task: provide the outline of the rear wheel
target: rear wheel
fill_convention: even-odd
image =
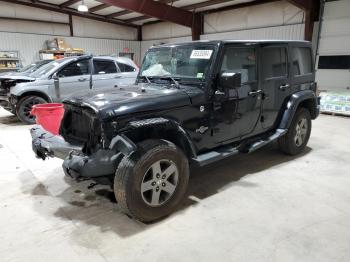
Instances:
[[[37,96],[27,96],[20,99],[16,107],[16,114],[17,116],[20,120],[21,121],[26,124],[35,124],[35,116],[31,115],[30,113],[32,109],[33,105],[47,103],[47,101],[41,97]]]
[[[148,140],[138,144],[138,151],[129,156],[125,156],[121,161],[116,172],[114,184],[114,190],[117,201],[123,212],[143,222],[150,222],[161,219],[174,211],[184,196],[187,189],[189,174],[189,168],[188,161],[183,152],[172,143],[161,140]]]
[[[280,149],[285,153],[291,155],[295,155],[301,153],[305,148],[308,142],[310,136],[311,130],[311,117],[310,113],[307,109],[303,108],[299,108],[295,114],[295,115],[288,131],[285,135],[278,140]]]

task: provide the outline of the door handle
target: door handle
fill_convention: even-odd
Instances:
[[[113,78],[117,79],[121,78],[121,76],[116,76]]]
[[[280,90],[285,91],[286,89],[290,87],[290,85],[288,84],[284,84],[285,85],[281,85],[279,88]]]
[[[87,80],[87,78],[79,78],[78,81],[82,82]]]
[[[264,93],[263,92],[262,90],[255,90],[257,91],[252,91],[247,94],[250,96],[256,96]]]

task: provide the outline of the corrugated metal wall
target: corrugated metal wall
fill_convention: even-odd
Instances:
[[[19,50],[24,65],[31,63],[31,62],[39,59],[39,50],[45,48],[45,40],[52,39],[56,36],[41,35],[33,34],[16,33],[0,32],[0,50]],[[87,52],[97,55],[112,54],[117,54],[123,51],[124,48],[129,48],[130,52],[134,52],[136,62],[140,62],[140,41],[134,41],[114,40],[106,39],[84,38],[78,37],[64,37],[67,43],[76,48],[83,48]]]
[[[243,39],[247,40],[256,39],[271,39],[294,40],[302,40],[304,35],[304,24],[295,24],[291,25],[268,27],[254,29],[242,30],[227,32],[207,34],[201,36],[201,39],[210,40],[218,40],[229,39],[234,40]]]

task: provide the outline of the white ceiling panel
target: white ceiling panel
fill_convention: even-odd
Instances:
[[[68,0],[45,0],[41,1],[44,2],[52,4],[59,5],[67,1]]]
[[[91,8],[101,4],[102,3],[92,0],[85,0],[84,3],[87,7],[88,5],[88,8]],[[77,9],[79,5],[83,4],[82,3],[81,1],[77,3],[68,7],[72,8]]]
[[[143,16],[143,14],[134,12],[132,13],[117,17],[118,19],[122,19],[123,20],[137,17],[142,16]]]
[[[181,1],[177,1],[173,3],[173,6],[180,7],[190,5],[199,3],[204,2],[206,1],[200,0],[179,0]]]
[[[105,15],[103,16],[111,14],[115,12],[123,11],[125,9],[123,9],[116,7],[112,6],[98,11],[93,13],[96,13],[94,14]]]
[[[232,1],[225,3],[218,4],[214,5],[201,8],[196,9],[196,12],[205,11],[219,8],[223,7],[230,6],[243,3],[251,2],[253,0],[235,0],[237,1]]]

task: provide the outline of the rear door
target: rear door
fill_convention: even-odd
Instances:
[[[114,60],[106,59],[94,58],[93,61],[93,67],[94,67],[92,79],[93,83],[93,89],[106,89],[115,87],[118,83],[118,79],[119,80],[121,76],[120,77],[119,71],[116,64]]]
[[[288,44],[281,44],[277,45],[273,44],[267,44],[262,47],[261,59],[262,89],[264,94],[263,99],[261,120],[263,129],[268,129],[273,128],[276,123],[281,108],[286,98],[290,93],[290,82],[288,70]]]
[[[119,80],[119,84],[121,85],[125,85],[134,84],[138,73],[136,68],[135,68],[132,66],[125,63],[119,62],[118,61],[118,66],[120,69],[120,74],[121,78]]]
[[[77,92],[86,91],[90,90],[90,74],[91,70],[90,63],[90,58],[86,58],[88,59],[84,59],[72,62],[65,66],[56,73],[59,79],[59,84],[58,89],[60,100],[61,100]]]

